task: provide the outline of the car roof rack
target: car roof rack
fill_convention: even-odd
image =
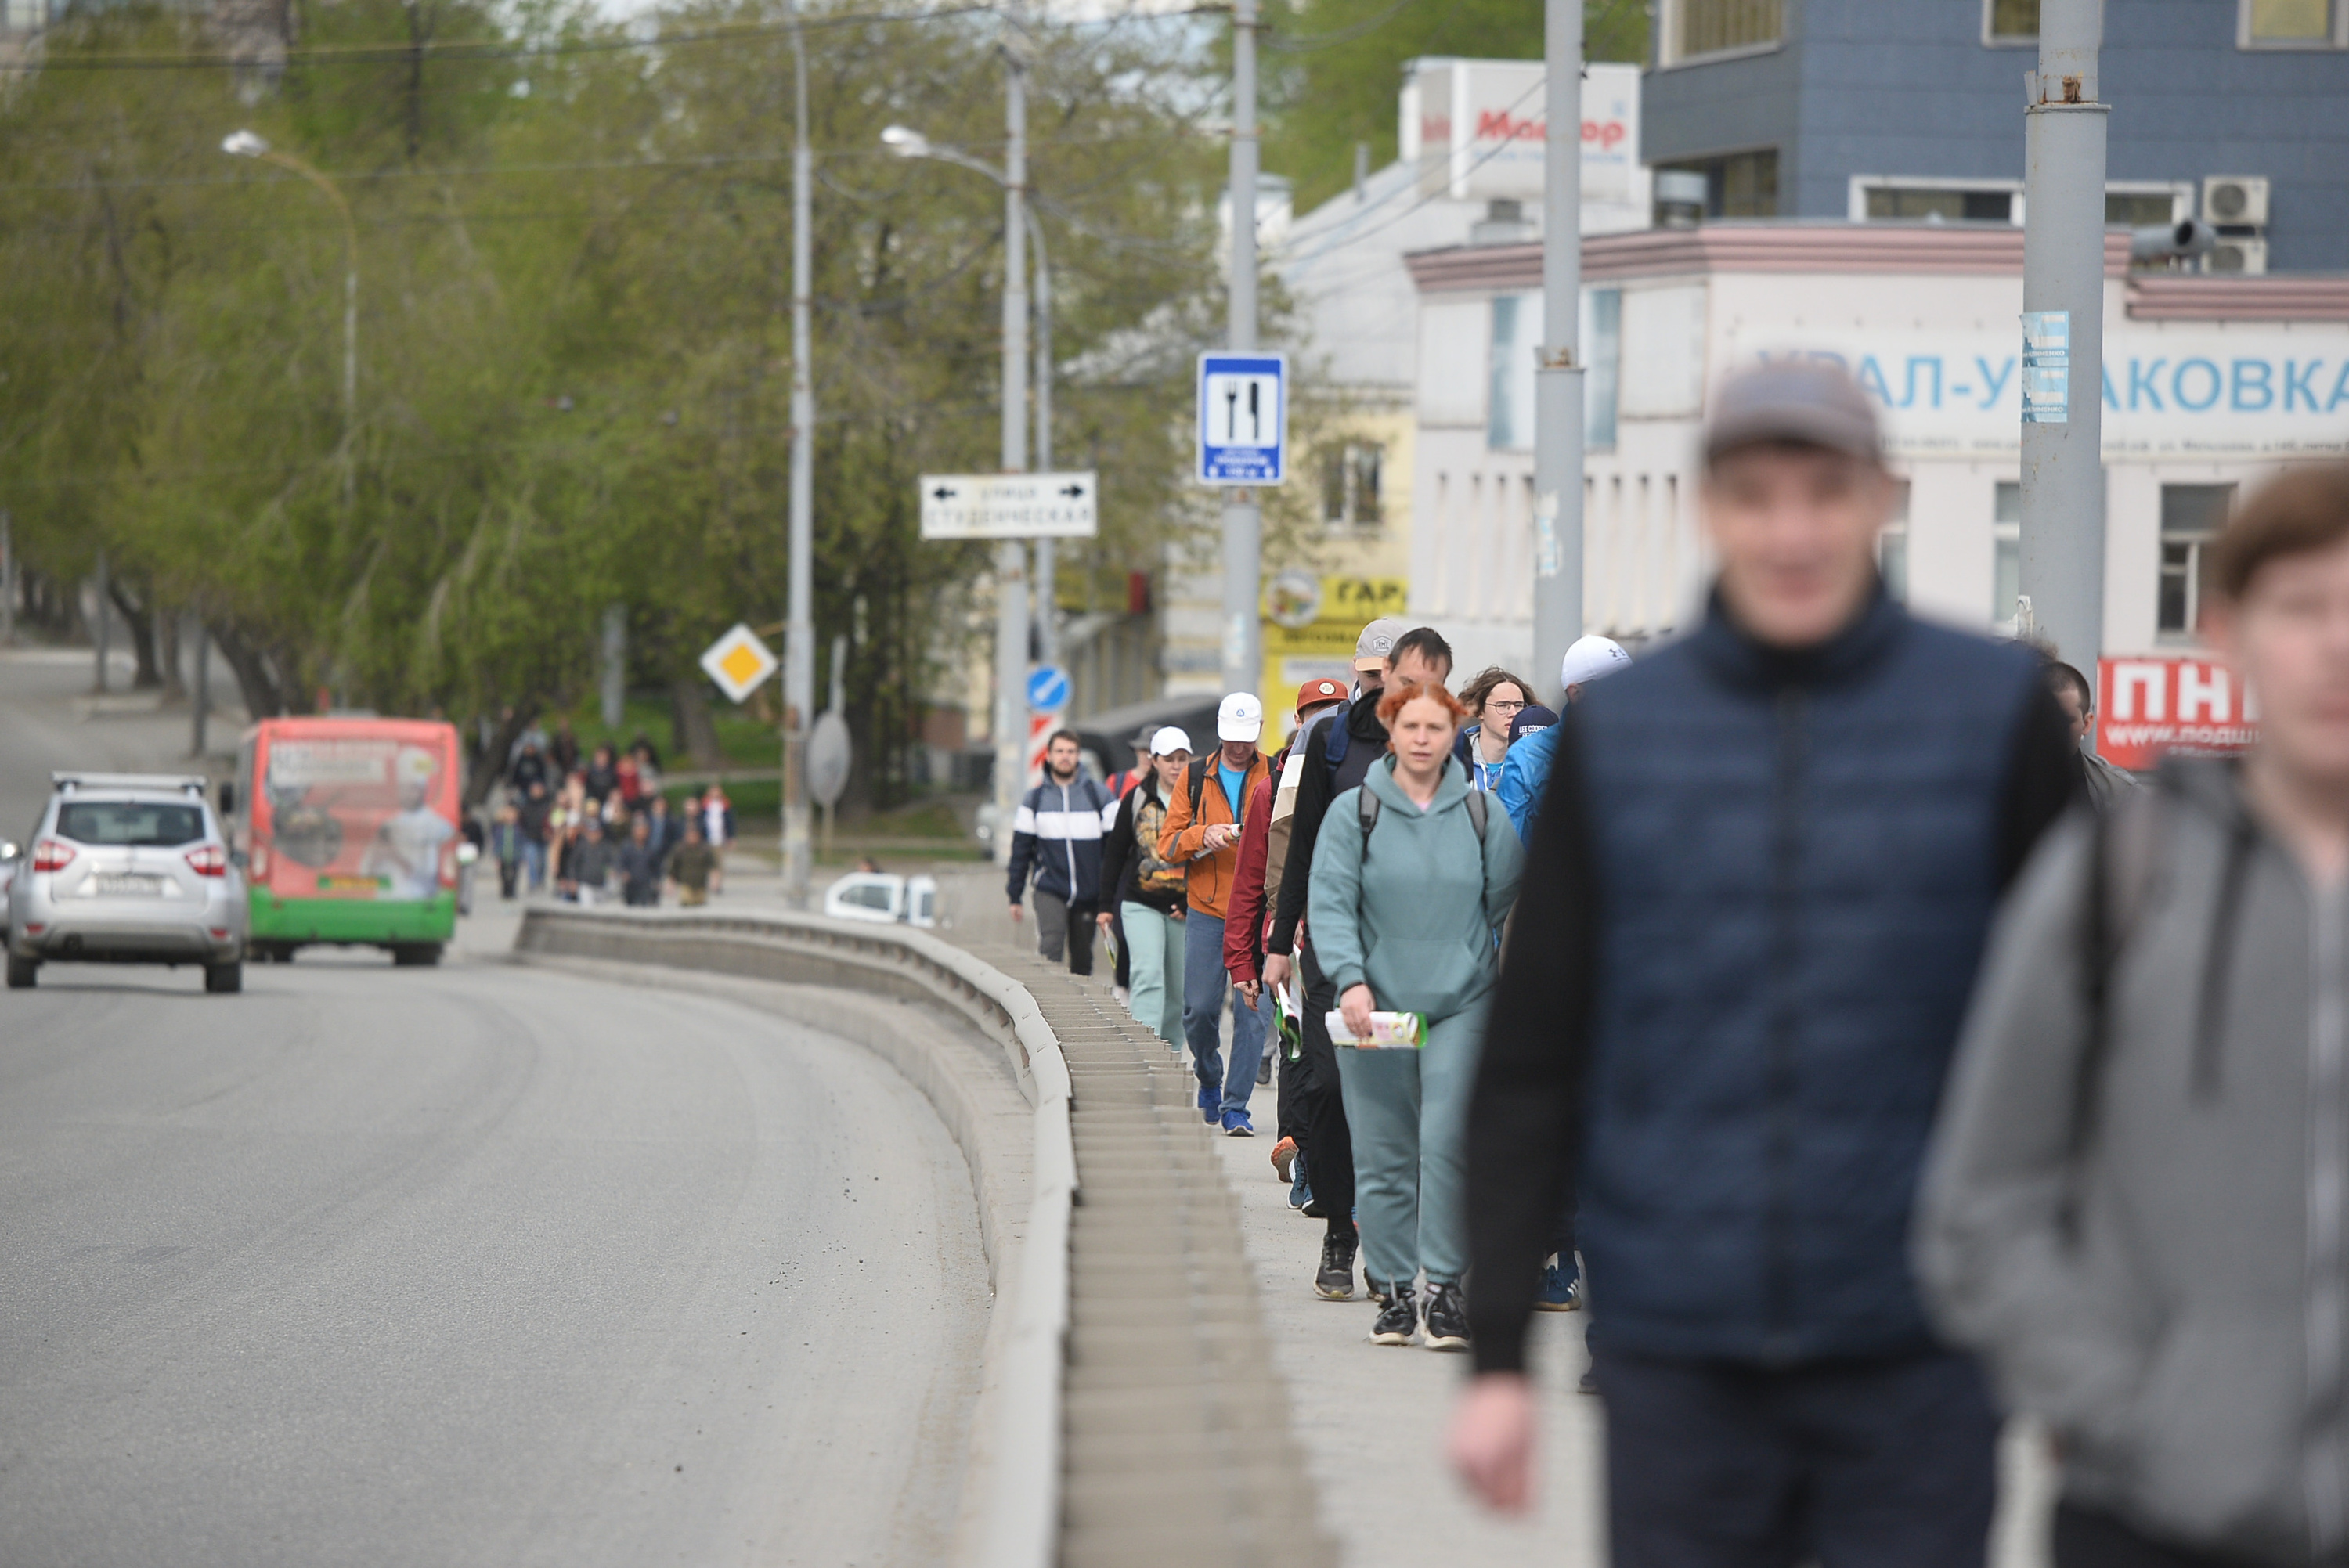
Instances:
[[[63,770],[51,772],[52,788],[60,791],[88,789],[134,789],[184,792],[202,797],[209,787],[209,779],[202,776]]]

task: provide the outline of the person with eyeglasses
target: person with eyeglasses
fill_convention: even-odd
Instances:
[[[1497,665],[1482,670],[1461,692],[1460,700],[1475,721],[1462,728],[1454,751],[1473,789],[1497,790],[1509,746],[1512,723],[1531,701],[1531,684]]]

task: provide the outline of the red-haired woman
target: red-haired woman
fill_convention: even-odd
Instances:
[[[1389,734],[1390,756],[1372,765],[1361,786],[1332,800],[1313,854],[1308,913],[1317,955],[1336,986],[1347,1037],[1367,1037],[1372,1010],[1422,1014],[1426,1026],[1419,1048],[1339,1048],[1339,1068],[1354,1148],[1357,1216],[1371,1294],[1383,1303],[1371,1337],[1379,1345],[1406,1345],[1420,1326],[1413,1284],[1423,1269],[1427,1283],[1425,1342],[1431,1348],[1465,1349],[1469,1338],[1461,1284],[1467,1264],[1464,1189],[1464,1121],[1489,992],[1498,971],[1495,936],[1515,898],[1523,853],[1508,818],[1470,788],[1452,753],[1464,708],[1442,685],[1415,682],[1390,686],[1378,707]]]

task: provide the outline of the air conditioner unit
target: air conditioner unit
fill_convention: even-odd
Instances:
[[[2202,181],[2202,220],[2222,229],[2241,226],[2264,227],[2269,223],[2270,183],[2265,177],[2231,177],[2211,176]]]
[[[2221,235],[2204,259],[2204,270],[2210,273],[2246,274],[2264,274],[2268,270],[2268,243],[2261,238]]]

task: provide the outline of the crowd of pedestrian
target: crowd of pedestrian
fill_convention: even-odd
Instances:
[[[714,782],[673,802],[662,785],[659,753],[648,738],[639,733],[624,751],[605,741],[584,758],[566,719],[551,737],[534,727],[516,740],[487,807],[486,851],[496,865],[502,899],[549,892],[564,903],[650,907],[667,902],[688,907],[700,905],[723,886],[724,854],[735,837],[734,810],[721,785]]]
[[[1497,667],[1451,688],[1452,651],[1433,629],[1381,620],[1362,630],[1350,683],[1307,682],[1286,744],[1268,758],[1255,697],[1226,696],[1211,742],[1157,729],[1118,789],[1081,788],[1074,742],[1023,811],[1011,898],[1037,863],[1039,925],[1055,899],[1124,933],[1124,995],[1136,1018],[1188,1057],[1203,1119],[1231,1137],[1251,1136],[1250,1091],[1279,1060],[1275,1173],[1321,1229],[1315,1292],[1372,1300],[1370,1342],[1468,1351],[1474,1365],[1448,1439],[1454,1467],[1494,1507],[1528,1507],[1537,1421],[1526,1351],[1533,1311],[1588,1309],[1587,1390],[1604,1398],[1608,1538],[1615,1563],[1645,1565],[1980,1565],[1988,1551],[2002,1419],[2035,1417],[2061,1469],[2053,1551],[2059,1568],[2349,1563],[2349,465],[2295,469],[2248,500],[2211,548],[2204,634],[2260,707],[2261,740],[2245,758],[2170,758],[2149,781],[2093,755],[2094,682],[2042,651],[1920,621],[1885,590],[1875,549],[1896,499],[1871,403],[1837,368],[1777,361],[1727,381],[1706,425],[1701,513],[1717,571],[1699,624],[1636,660],[1604,637],[1575,643],[1550,691]]]

